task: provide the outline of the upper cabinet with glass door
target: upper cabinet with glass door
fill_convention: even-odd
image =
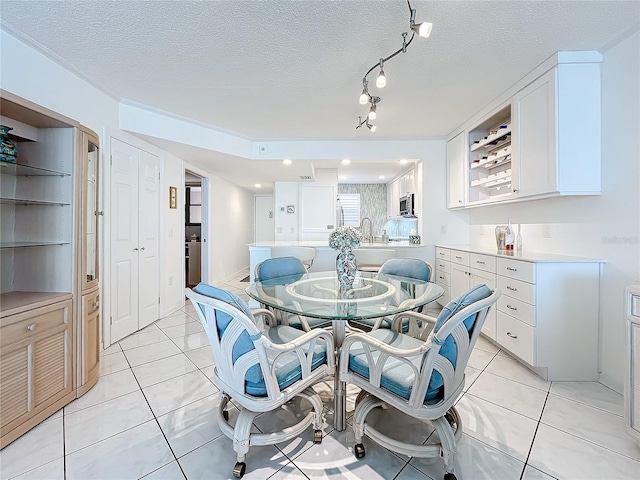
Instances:
[[[99,217],[102,213],[99,209],[99,190],[98,186],[99,162],[99,144],[97,135],[91,131],[83,129],[81,133],[82,137],[81,147],[82,171],[81,175],[82,209],[83,226],[82,231],[82,263],[81,288],[83,292],[97,286],[99,279]]]

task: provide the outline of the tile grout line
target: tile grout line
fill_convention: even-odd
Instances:
[[[546,406],[549,396],[551,387],[551,384],[550,384],[541,413],[540,412],[540,417],[538,420],[527,456],[525,460],[522,472],[520,476],[520,480],[523,480],[524,473],[526,468],[529,464],[529,461],[533,447],[535,442],[539,427],[541,423],[541,420],[544,414],[544,410]],[[542,472],[546,474],[548,472]],[[535,467],[530,467],[533,468]]]

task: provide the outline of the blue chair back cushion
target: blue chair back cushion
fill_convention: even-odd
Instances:
[[[293,275],[302,275],[308,273],[304,265],[298,258],[292,257],[278,257],[265,260],[259,266],[257,270],[257,276],[256,280],[262,282],[280,277],[285,277]]]
[[[275,371],[280,389],[285,388],[302,378],[301,368],[296,352],[290,352],[277,358]],[[248,306],[241,298],[230,292],[206,284],[201,283],[192,289],[197,293],[228,303],[241,311],[252,320],[255,320]],[[259,364],[255,364],[247,370],[245,377],[245,393],[256,396],[267,396],[267,390]],[[294,340],[306,332],[286,326],[279,326],[268,329],[265,333],[273,343],[286,343]],[[232,360],[234,364],[238,358],[255,348],[248,332],[244,330],[239,336],[232,350]],[[224,332],[234,318],[224,312],[216,310],[216,325],[219,338],[223,336]],[[326,353],[324,345],[320,342],[315,348],[312,360],[312,370],[326,362]]]
[[[390,358],[385,365],[380,384],[384,388],[401,397],[409,400],[415,376],[411,367],[404,361]],[[491,295],[491,290],[485,285],[481,285],[458,297],[447,304],[438,317],[434,329],[436,333],[448,319],[465,307],[475,302]],[[379,329],[368,334],[387,344],[400,349],[409,349],[416,348],[423,344],[423,341],[394,331]],[[367,358],[363,350],[352,349],[349,361],[349,369],[364,377],[369,379],[369,366]],[[443,396],[443,379],[439,372],[433,371],[425,397],[425,403],[433,403],[439,401]],[[457,348],[451,335],[448,335],[440,349],[440,354],[445,356],[455,368],[457,357]],[[472,314],[463,321],[468,332],[472,331],[476,315]],[[419,372],[423,361],[422,357],[406,358],[406,360],[410,361]],[[372,350],[373,361],[377,362],[379,355],[378,351]]]
[[[425,281],[426,282],[430,281],[431,277],[431,269],[429,265],[420,259],[404,258],[405,259],[395,258],[386,261],[382,266],[379,272],[381,274],[401,276]]]

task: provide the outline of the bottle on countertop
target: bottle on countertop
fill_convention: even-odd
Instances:
[[[508,224],[505,230],[505,250],[514,250],[515,236],[513,231],[513,227],[511,225],[511,219],[509,219]]]
[[[383,230],[381,238],[382,243],[384,244],[388,244],[389,242],[389,237],[386,231],[387,230]]]
[[[521,224],[518,224],[518,232],[516,236],[516,251],[518,252],[522,252],[522,241],[521,228]]]

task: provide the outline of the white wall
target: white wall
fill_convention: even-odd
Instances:
[[[495,247],[494,228],[496,224],[505,224],[510,217],[514,223],[523,223],[523,249],[605,259],[601,284],[600,306],[601,322],[601,381],[618,391],[622,390],[624,366],[624,313],[623,294],[625,286],[640,281],[640,88],[640,33],[636,32],[604,53],[604,60],[601,66],[602,94],[602,192],[601,196],[566,198],[560,198],[478,208],[469,210],[472,243]],[[550,224],[551,238],[544,238],[543,227]]]
[[[446,172],[446,140],[432,140],[422,155],[422,164],[415,170],[418,177],[418,184],[422,184],[422,194],[418,200],[419,204],[419,227],[422,244],[431,247],[426,249],[427,256],[424,260],[434,265],[435,257],[435,244],[463,244],[468,243],[469,239],[468,211],[451,211],[446,208],[447,177]]]
[[[0,87],[3,89],[77,121],[93,130],[102,138],[104,126],[118,127],[118,102],[114,99],[23,42],[3,29],[0,29],[0,40],[2,60],[0,64]]]
[[[285,241],[298,240],[298,225],[299,221],[298,216],[299,209],[298,200],[298,182],[275,182],[274,188],[275,226],[275,241]],[[287,213],[287,206],[294,206],[294,213]]]

